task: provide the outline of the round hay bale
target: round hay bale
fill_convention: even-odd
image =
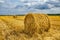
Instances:
[[[50,23],[49,20],[48,15],[44,14],[27,14],[24,21],[25,28],[25,32],[28,34],[32,34],[36,32],[39,33],[41,33],[45,31],[48,31],[50,27]]]

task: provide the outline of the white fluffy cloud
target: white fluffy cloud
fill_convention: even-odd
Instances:
[[[6,1],[0,0],[0,3],[4,3]]]

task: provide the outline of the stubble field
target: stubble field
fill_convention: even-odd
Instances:
[[[25,26],[24,27],[24,22],[25,16],[0,16],[0,40],[60,40],[60,16],[48,16],[50,21],[50,26],[51,26],[48,32],[45,32],[41,34],[37,33],[33,34],[32,36],[24,32]],[[27,31],[28,31],[28,30],[27,29]]]

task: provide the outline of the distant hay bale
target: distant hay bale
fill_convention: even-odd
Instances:
[[[25,29],[26,33],[31,34],[36,33],[34,32],[41,33],[45,31],[48,31],[49,27],[50,29],[50,24],[49,20],[48,15],[44,14],[27,14],[24,21]]]
[[[25,16],[13,16],[13,18],[17,20],[21,20],[24,21]]]

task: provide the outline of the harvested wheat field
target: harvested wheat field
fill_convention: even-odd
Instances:
[[[24,16],[0,16],[0,40],[60,40],[60,16],[50,16],[46,14],[28,14]]]

